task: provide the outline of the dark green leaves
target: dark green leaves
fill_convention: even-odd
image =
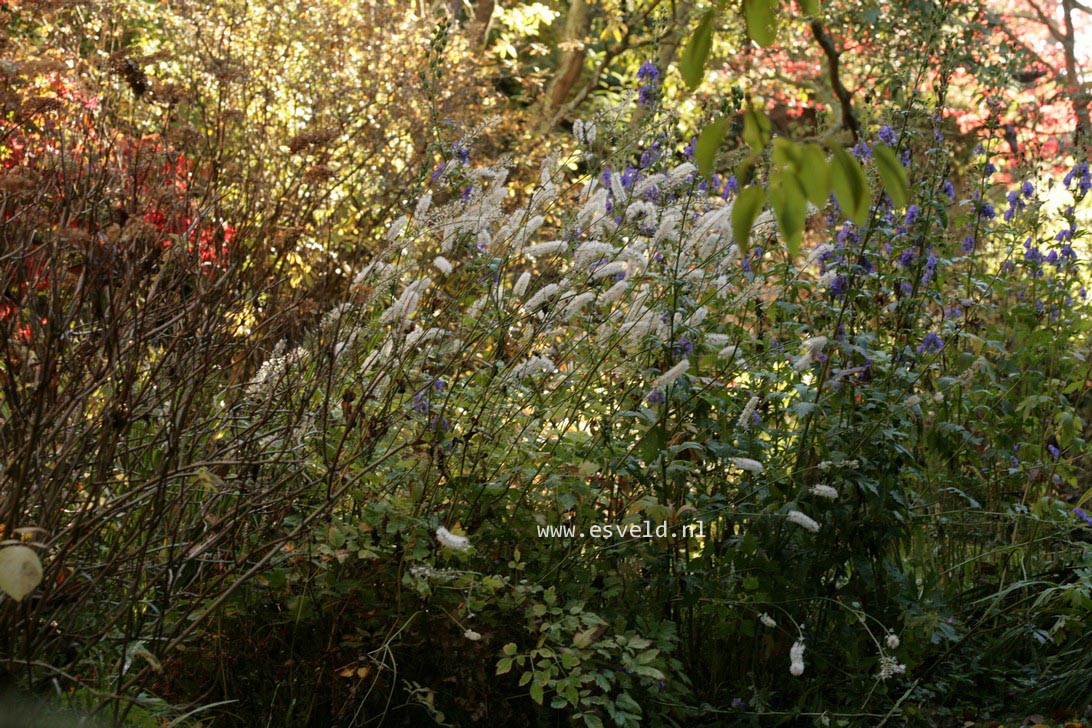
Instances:
[[[877,144],[873,150],[877,169],[886,192],[896,207],[901,207],[906,205],[909,199],[909,183],[906,171],[900,162],[895,152],[889,146]]]
[[[871,201],[871,194],[863,171],[858,161],[841,147],[833,147],[832,152],[831,167],[832,185],[836,198],[845,214],[857,224],[862,225],[866,222]]]
[[[725,117],[712,122],[704,127],[700,133],[694,149],[694,160],[701,174],[707,178],[712,175],[717,151],[727,132],[729,125],[729,119]]]
[[[743,0],[743,8],[748,34],[760,47],[768,47],[774,43],[776,36],[776,28],[778,0]]]
[[[749,249],[749,236],[754,221],[761,211],[765,200],[765,194],[762,188],[757,186],[749,186],[740,191],[732,209],[732,229],[734,238],[739,249],[745,254]]]
[[[692,90],[700,84],[704,75],[705,66],[712,44],[712,31],[716,12],[711,8],[703,17],[693,35],[685,47],[680,60],[680,72],[687,86]]]

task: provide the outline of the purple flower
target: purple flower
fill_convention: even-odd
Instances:
[[[905,224],[909,226],[914,224],[918,220],[919,214],[919,209],[917,205],[911,204],[907,209],[905,217]]]
[[[934,353],[940,350],[944,347],[944,341],[934,332],[929,332],[923,339],[921,344],[917,348],[917,353]]]
[[[666,400],[664,392],[660,389],[655,389],[648,394],[646,398],[647,403],[651,405],[656,406],[663,404]]]
[[[640,164],[640,169],[646,169],[656,162],[659,158],[661,153],[661,146],[659,142],[653,142],[647,150],[642,153]]]
[[[628,190],[632,188],[634,184],[640,176],[640,172],[636,167],[628,166],[621,175],[621,183],[623,187]]]
[[[1092,527],[1092,517],[1087,512],[1080,508],[1074,508],[1073,513],[1079,518],[1085,522],[1088,526]]]
[[[746,710],[748,707],[747,703],[740,698],[737,697],[732,700],[731,705],[732,709],[742,710]]]
[[[434,183],[442,176],[447,167],[447,162],[445,161],[440,164],[431,175],[431,182]]]
[[[458,142],[452,146],[451,150],[460,163],[467,165],[470,161],[469,155],[470,151],[469,147],[460,142]]]
[[[997,170],[996,166],[991,162],[987,162],[984,167],[984,175],[989,176],[995,174]]]
[[[1080,162],[1073,167],[1063,180],[1064,185],[1067,189],[1075,178],[1078,180],[1078,193],[1083,195],[1088,192],[1092,185],[1092,174],[1088,162]]]
[[[890,125],[884,125],[877,134],[880,141],[889,146],[893,146],[897,139],[897,134]]]
[[[695,149],[697,138],[697,136],[693,136],[690,141],[684,149],[684,156],[688,159],[692,159]]]
[[[996,216],[996,212],[994,206],[988,202],[979,202],[978,215],[988,220],[993,220]]]
[[[860,161],[866,161],[872,159],[873,153],[868,144],[861,140],[851,151]]]
[[[954,200],[956,194],[953,183],[950,181],[946,180],[942,186],[942,191],[950,200]]]
[[[1028,198],[1032,197],[1035,191],[1033,184],[1029,181],[1024,181],[1021,187],[1021,191],[1024,196]]]
[[[658,79],[660,75],[659,71],[651,61],[645,60],[637,72],[637,80],[646,81],[654,81]]]
[[[423,415],[429,412],[431,408],[429,398],[426,390],[422,390],[415,395],[413,399],[413,403],[410,409],[415,413]]]
[[[693,351],[694,345],[688,337],[682,336],[677,340],[673,346],[673,352],[677,360],[685,357]]]
[[[643,107],[647,107],[651,105],[655,99],[655,94],[656,88],[654,84],[645,84],[640,87],[638,95],[638,104]]]
[[[930,251],[927,258],[923,274],[923,281],[927,281],[931,279],[935,273],[937,263],[937,259],[934,253]]]
[[[913,262],[916,256],[914,250],[911,248],[906,248],[898,257],[898,262],[904,267],[909,267]]]
[[[973,235],[967,235],[962,242],[961,248],[963,252],[968,254],[974,251],[975,247],[975,239]]]
[[[722,196],[726,199],[729,195],[734,194],[738,191],[738,179],[732,174],[728,179]]]
[[[829,289],[832,294],[836,297],[842,297],[846,292],[848,288],[848,279],[846,275],[838,275],[831,283]]]
[[[1053,459],[1055,460],[1059,459],[1061,453],[1059,448],[1052,444],[1048,444],[1047,449]]]

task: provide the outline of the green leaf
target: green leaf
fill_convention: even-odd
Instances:
[[[694,151],[694,159],[701,174],[706,178],[710,177],[713,171],[717,152],[727,132],[729,124],[729,118],[721,118],[706,125],[699,134]]]
[[[502,649],[503,653],[508,656],[514,656],[517,651],[517,646],[513,641],[504,645]]]
[[[902,165],[893,149],[886,145],[878,144],[873,149],[877,167],[881,180],[888,195],[896,207],[902,207],[907,204],[909,197],[909,183],[906,171]]]
[[[831,161],[832,183],[834,193],[842,209],[848,217],[861,226],[866,222],[871,201],[871,194],[863,171],[858,161],[841,147],[833,147]]]
[[[819,0],[800,0],[800,5],[806,16],[816,16],[819,12]]]
[[[736,243],[742,253],[746,254],[749,249],[749,236],[754,222],[761,211],[766,199],[765,193],[760,186],[749,186],[740,191],[732,208],[732,231]]]
[[[507,657],[498,661],[496,669],[496,675],[502,675],[508,673],[512,669],[513,663],[513,658]]]
[[[711,49],[712,41],[712,28],[716,10],[710,9],[703,17],[683,51],[680,62],[680,72],[687,86],[692,90],[696,89],[702,80],[707,59]]]
[[[743,141],[756,153],[761,153],[771,138],[771,124],[765,113],[754,107],[750,107],[744,113]]]
[[[831,191],[831,170],[826,158],[826,154],[818,144],[811,143],[801,147],[799,159],[799,178],[808,200],[818,207],[822,207],[826,204]]]
[[[773,44],[776,38],[777,0],[742,0],[748,35],[761,47],[767,47]]]
[[[791,172],[780,171],[770,176],[768,195],[776,217],[781,234],[788,248],[790,255],[794,256],[798,254],[801,246],[807,209],[806,199],[802,188],[795,174]]]
[[[530,696],[538,705],[543,705],[544,693],[542,685],[535,681],[530,688]]]

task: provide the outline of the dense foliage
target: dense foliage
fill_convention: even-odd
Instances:
[[[1092,379],[1088,306],[1089,84],[1080,38],[1090,12],[1072,0],[1028,13],[971,2],[742,2],[402,3],[23,3],[5,1],[0,69],[0,687],[117,725],[963,725],[966,720],[1077,719],[1092,703],[1092,571],[1087,388]]]

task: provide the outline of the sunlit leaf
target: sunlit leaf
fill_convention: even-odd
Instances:
[[[871,201],[871,194],[863,171],[858,161],[841,147],[833,147],[831,161],[832,185],[835,195],[842,209],[848,217],[860,226],[866,222]]]
[[[807,209],[805,194],[795,174],[791,172],[779,171],[770,176],[768,196],[776,217],[781,235],[785,242],[791,255],[795,256],[799,251],[801,246]]]
[[[812,143],[801,146],[799,160],[799,178],[808,200],[820,208],[826,204],[831,191],[831,169],[823,149],[817,144]]]
[[[893,149],[886,145],[876,144],[873,149],[877,167],[881,180],[888,195],[896,207],[901,207],[907,204],[909,197],[909,183],[906,171],[902,165]]]
[[[717,152],[727,132],[729,124],[729,118],[721,118],[706,125],[700,133],[694,148],[694,160],[701,174],[706,177],[710,177],[713,171]]]
[[[691,90],[696,89],[701,82],[704,75],[705,66],[712,44],[712,31],[716,12],[710,8],[702,18],[697,28],[684,49],[680,61],[680,72],[686,84]]]
[[[749,240],[751,229],[755,220],[761,211],[766,199],[764,190],[758,186],[749,186],[740,191],[734,203],[732,211],[732,226],[733,236],[739,249],[745,254],[749,249]]]
[[[743,140],[754,152],[759,153],[764,149],[771,137],[771,123],[765,113],[754,107],[750,107],[744,113],[744,119]]]
[[[743,0],[743,8],[748,34],[760,47],[767,47],[773,44],[776,36],[777,6],[777,0]]]
[[[12,597],[16,601],[20,601],[40,584],[43,574],[42,565],[36,553],[28,547],[19,545],[0,548],[0,590]]]

